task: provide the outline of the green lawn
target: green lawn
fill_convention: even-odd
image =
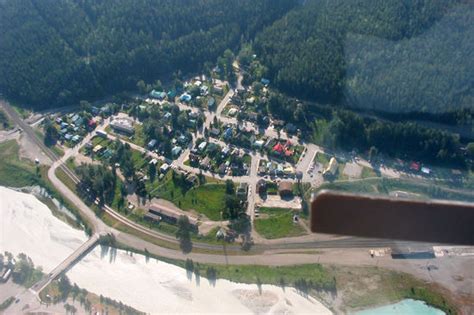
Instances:
[[[255,221],[255,228],[258,233],[263,237],[269,239],[273,239],[287,237],[298,236],[306,234],[305,230],[298,224],[293,223],[293,211],[291,210],[280,208],[265,208],[263,207],[259,209],[262,216],[268,216],[268,218],[257,218]]]
[[[225,185],[218,183],[207,183],[187,190],[180,187],[172,180],[172,172],[168,172],[167,176],[162,180],[162,184],[158,186],[151,192],[152,196],[159,197],[171,201],[180,208],[184,210],[189,210],[193,209],[212,220],[220,220],[221,218],[220,212],[224,210],[224,206]]]
[[[37,185],[44,187],[52,197],[57,199],[62,204],[68,208],[79,220],[75,225],[77,228],[77,223],[84,223],[87,232],[90,232],[88,222],[81,217],[78,209],[67,200],[64,199],[61,194],[58,193],[47,177],[47,173],[48,169],[44,166],[37,169],[34,163],[26,159],[20,159],[18,154],[19,150],[19,145],[14,139],[0,144],[0,186],[21,187]],[[61,217],[65,215],[56,211],[50,207],[54,215]],[[60,168],[56,171],[62,171]],[[48,203],[48,200],[42,201]]]
[[[378,176],[375,171],[371,168],[364,166],[363,167],[361,175],[361,178],[367,178],[374,177],[378,177]]]
[[[214,265],[213,267],[216,269],[218,278],[228,279],[235,282],[253,284],[257,283],[268,284],[272,284],[282,286],[295,286],[295,282],[302,279],[312,283],[315,288],[322,288],[330,290],[334,288],[336,284],[331,274],[326,268],[319,264],[307,264],[296,266],[277,266],[273,267],[269,266],[252,265],[234,266]],[[204,268],[200,269],[202,275],[206,275]]]
[[[39,184],[43,181],[36,175],[36,166],[29,160],[19,158],[19,145],[14,139],[0,144],[0,185],[4,186],[21,187]]]
[[[457,192],[444,189],[443,187],[434,183],[425,182],[417,180],[380,178],[371,178],[363,180],[351,182],[343,182],[325,183],[318,188],[316,192],[323,189],[351,192],[355,193],[376,194],[380,194],[385,195],[392,191],[399,190],[418,194],[425,198],[456,200],[474,202],[474,196],[468,192]]]
[[[343,163],[339,163],[338,168],[337,174],[337,179],[340,180],[347,180],[349,177],[346,175],[344,173],[345,164]]]
[[[323,165],[323,168],[327,167],[327,166],[329,163],[330,158],[327,154],[319,152],[317,152],[315,156],[315,162],[317,162]]]

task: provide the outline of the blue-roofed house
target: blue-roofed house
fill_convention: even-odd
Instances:
[[[211,97],[211,99],[210,97],[207,103],[208,108],[214,108],[216,104],[215,98]]]
[[[262,84],[266,86],[268,86],[270,84],[270,80],[266,79],[267,78],[262,78],[261,81]]]
[[[72,141],[75,142],[79,142],[81,137],[79,135],[75,135],[72,137]]]
[[[72,122],[75,123],[76,123],[76,121],[81,117],[79,115],[75,114],[71,119]]]
[[[103,153],[103,157],[106,158],[110,158],[113,154],[113,153],[110,149],[106,149]]]
[[[177,140],[179,142],[177,143],[184,144],[187,142],[187,137],[184,135],[180,135]]]
[[[161,91],[152,90],[150,93],[150,96],[157,99],[162,100],[166,98],[167,94],[165,92]]]
[[[180,101],[184,102],[188,102],[191,101],[192,98],[191,95],[190,95],[186,93],[182,94],[180,97]]]
[[[68,141],[72,139],[73,135],[69,133],[68,132],[65,136],[65,139]]]
[[[80,117],[74,122],[76,126],[82,125],[84,123],[84,119],[81,117]]]
[[[176,96],[176,91],[174,90],[170,90],[167,94],[168,100],[174,100],[174,99]]]
[[[180,146],[176,146],[172,148],[171,152],[173,156],[177,156],[181,153],[182,149]]]
[[[156,147],[157,141],[156,139],[151,139],[153,140],[150,140],[147,146],[149,150],[150,150],[154,149],[155,145]]]
[[[195,127],[197,123],[198,122],[194,119],[189,119],[188,122],[188,126],[191,127]]]
[[[69,125],[69,124],[65,122],[61,122],[61,129],[67,128]]]
[[[231,138],[233,134],[233,131],[231,127],[229,127],[225,130],[224,134],[224,138],[227,139]]]

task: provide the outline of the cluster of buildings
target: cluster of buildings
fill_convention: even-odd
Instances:
[[[153,204],[149,206],[148,211],[144,214],[145,219],[155,222],[165,222],[171,224],[176,225],[179,218],[181,214],[177,211],[173,211],[164,206],[157,204]],[[188,218],[192,229],[194,229],[197,233],[198,229],[197,219],[188,215]]]
[[[72,144],[76,144],[81,141],[84,136],[88,131],[93,130],[96,126],[100,117],[94,119],[83,113],[71,113],[60,117],[56,117],[54,120],[56,124],[58,129],[59,139],[64,142],[68,142]]]
[[[290,178],[296,177],[298,173],[294,167],[288,163],[278,163],[273,161],[269,161],[262,159],[259,161],[258,173],[260,176],[264,176],[268,175],[272,177],[292,177]]]
[[[250,165],[244,161],[245,153],[243,150],[228,145],[223,147],[211,142],[202,141],[190,152],[189,159],[190,165],[194,167],[198,167],[205,170],[208,170],[221,175],[225,175],[240,176],[248,174]]]
[[[167,92],[154,89],[149,93],[149,97],[145,99],[145,102],[152,104],[160,104],[165,101],[173,103],[175,102],[176,97],[178,97],[179,101],[183,103],[189,103],[196,98],[207,97],[211,93],[223,96],[227,83],[218,79],[208,78],[204,75],[201,76],[198,76],[188,81],[185,81],[182,88],[172,89]],[[207,106],[212,108],[216,105],[215,100],[212,96],[208,98]]]

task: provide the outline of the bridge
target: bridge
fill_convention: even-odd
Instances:
[[[47,286],[55,279],[63,273],[70,269],[70,268],[90,251],[95,247],[99,240],[101,236],[105,236],[105,233],[97,233],[92,236],[84,243],[78,248],[56,267],[48,274],[31,287],[33,293],[37,294],[43,290]]]

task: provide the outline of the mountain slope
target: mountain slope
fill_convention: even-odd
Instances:
[[[165,76],[169,77],[178,70],[185,72],[198,70],[207,61],[213,62],[228,48],[237,48],[241,40],[251,40],[257,32],[283,15],[296,5],[296,0],[178,0],[174,1],[128,0],[40,0],[24,0],[12,1],[0,0],[0,90],[8,97],[40,107],[63,105],[85,98],[94,97],[134,87],[138,80],[152,81]]]

